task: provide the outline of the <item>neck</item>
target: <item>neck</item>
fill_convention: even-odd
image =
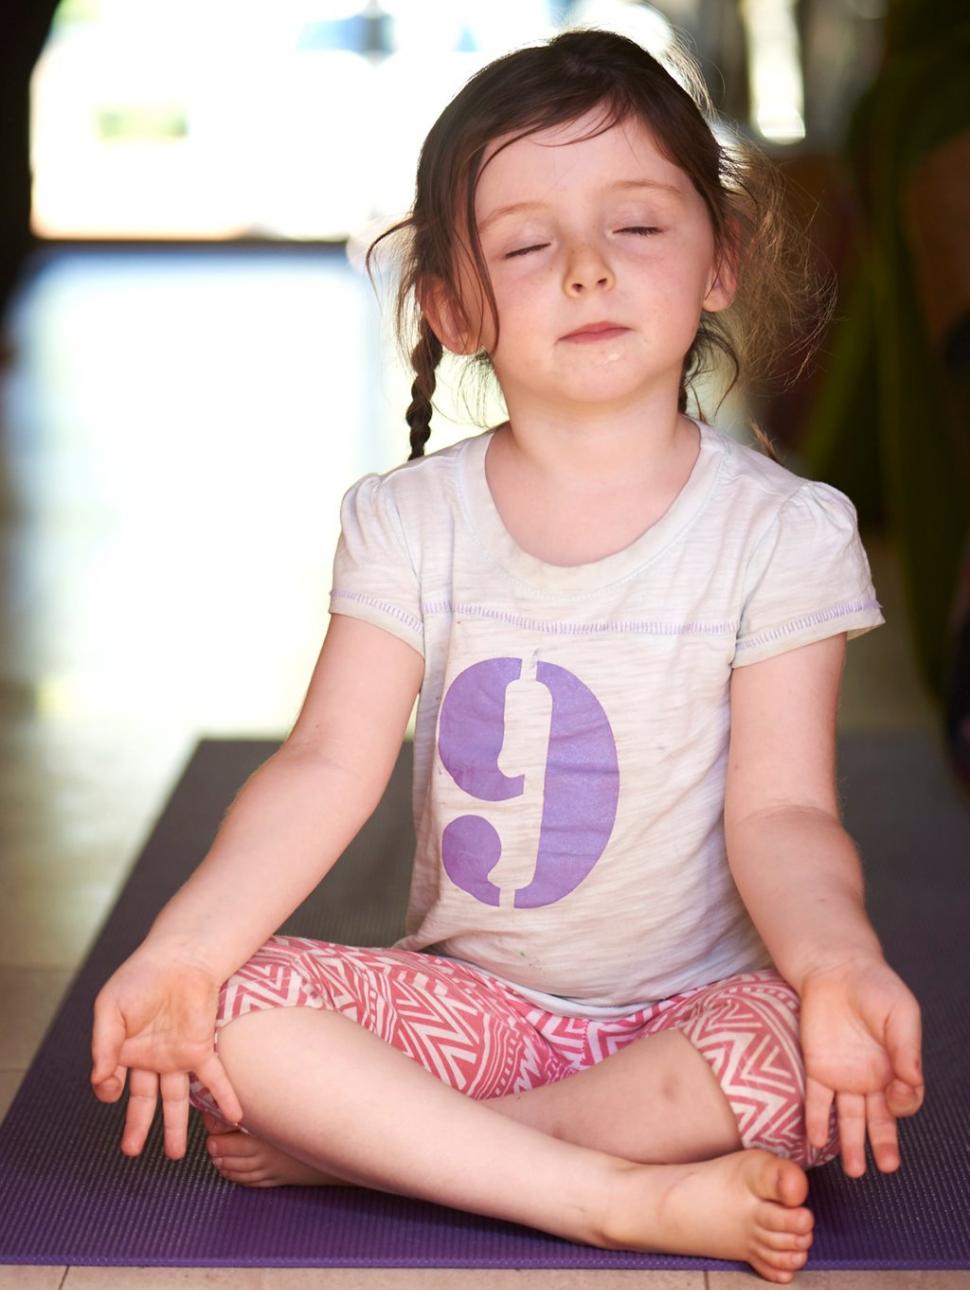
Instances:
[[[539,414],[509,401],[510,419],[495,429],[495,440],[509,462],[539,485],[586,492],[640,489],[661,483],[668,472],[679,468],[686,454],[697,450],[699,434],[692,420],[677,411],[676,404],[650,409],[639,406],[634,410],[599,414],[592,418],[582,411],[563,415]]]

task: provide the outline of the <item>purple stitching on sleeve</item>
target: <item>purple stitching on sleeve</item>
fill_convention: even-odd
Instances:
[[[344,599],[367,605],[388,614],[405,624],[419,634],[422,632],[422,620],[408,613],[392,603],[357,593],[334,590],[330,592],[331,600]]]
[[[781,639],[806,628],[831,620],[872,609],[881,609],[880,603],[875,598],[862,601],[848,602],[799,618],[781,626],[765,630],[753,636],[738,640],[736,647],[738,651]]]

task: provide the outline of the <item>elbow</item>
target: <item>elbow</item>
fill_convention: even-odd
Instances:
[[[862,895],[863,889],[863,874],[858,850],[843,824],[836,809],[811,803],[785,803],[756,810],[739,817],[732,817],[725,813],[724,828],[727,859],[732,872],[741,867],[783,864],[790,870],[792,865],[807,865],[820,874],[826,871],[836,872]]]
[[[729,802],[725,802],[724,819],[725,834],[738,832],[765,822],[774,825],[781,825],[820,822],[824,825],[843,827],[838,802],[814,800],[786,800],[764,804],[740,812],[733,810]]]

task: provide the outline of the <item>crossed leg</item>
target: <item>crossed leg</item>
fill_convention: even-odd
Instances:
[[[679,1015],[689,1024],[695,1008],[686,995],[674,1011],[594,1024],[554,1017],[466,965],[432,955],[349,946],[301,938],[275,936],[225,984],[221,996],[219,1027],[232,1017],[276,1003],[340,1009],[450,1083],[463,1078],[462,1090],[499,1114],[562,1140],[638,1162],[670,1163],[710,1159],[741,1148],[735,1116],[707,1060],[683,1034],[666,1028]],[[210,1098],[199,1088],[196,1106],[208,1110],[209,1154],[226,1178],[251,1185],[344,1182],[336,1173],[315,1171],[219,1121]],[[460,1053],[462,1075],[437,1051],[439,1046],[452,1057]]]
[[[680,1164],[638,1164],[601,1149],[572,1144],[453,1089],[412,1059],[340,1013],[293,1006],[254,1011],[227,1024],[221,1034],[220,1055],[245,1110],[245,1118],[254,1136],[315,1170],[358,1184],[530,1225],[569,1239],[609,1248],[652,1250],[747,1260],[764,1278],[786,1284],[805,1260],[814,1219],[804,1204],[808,1179],[796,1163],[757,1149],[732,1151],[710,1160]],[[620,1062],[623,1051],[599,1064],[635,1076],[637,1062]],[[551,1125],[564,1110],[545,1097],[542,1104]],[[604,1109],[611,1103],[605,1074],[599,1081]],[[564,1088],[592,1072],[581,1072],[560,1082]],[[683,1045],[664,1041],[668,1053],[685,1052]],[[519,1115],[527,1102],[525,1093],[516,1100]],[[639,1041],[625,1052],[648,1051]],[[637,1108],[628,1106],[622,1112],[634,1120]]]
[[[811,1242],[811,1213],[803,1208],[808,1183],[798,1164],[758,1151],[738,1151],[741,1142],[733,1111],[705,1057],[676,1029],[639,1037],[586,1070],[563,1076],[564,1066],[544,1068],[545,1085],[489,1098],[479,1083],[477,1100],[457,1090],[354,1020],[311,1004],[294,987],[278,945],[245,986],[260,1002],[222,1000],[219,1052],[245,1109],[244,1132],[208,1117],[209,1149],[225,1177],[256,1187],[295,1183],[349,1182],[516,1220],[591,1244],[747,1259],[768,1280],[789,1282]],[[502,1026],[491,1052],[491,1072],[508,1072]],[[291,1005],[267,1008],[266,988],[270,979]],[[433,965],[420,961],[421,988]],[[336,995],[347,1001],[347,982],[342,978]],[[467,1018],[470,998],[458,1001]]]
[[[638,1039],[590,1068],[534,1089],[482,1100],[480,1105],[557,1139],[641,1163],[678,1163],[713,1159],[742,1149],[735,1116],[708,1062],[681,1032],[670,1030]],[[210,1135],[207,1149],[220,1172],[230,1180],[253,1186],[344,1183],[348,1180],[313,1168],[244,1133],[238,1132],[208,1111],[205,1122]]]

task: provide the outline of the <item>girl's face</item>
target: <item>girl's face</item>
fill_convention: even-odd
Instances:
[[[677,398],[683,358],[695,337],[702,309],[717,311],[731,304],[735,285],[728,266],[715,264],[713,231],[705,204],[685,172],[662,156],[649,129],[633,117],[589,139],[578,138],[603,119],[598,111],[576,121],[522,138],[495,155],[507,135],[493,141],[485,152],[476,195],[476,220],[501,322],[497,347],[487,306],[481,336],[440,335],[447,347],[468,353],[485,346],[507,399],[626,406],[669,388]],[[463,263],[461,271],[462,301],[473,328],[484,311],[481,289]],[[622,329],[592,341],[569,339],[570,332],[607,321]]]

